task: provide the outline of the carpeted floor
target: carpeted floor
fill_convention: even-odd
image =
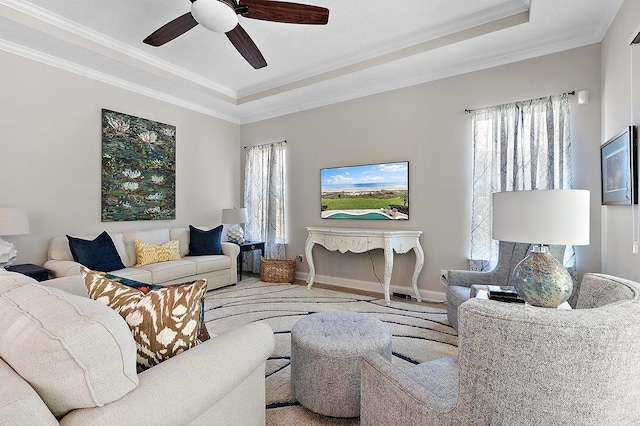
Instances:
[[[272,284],[249,278],[234,286],[208,292],[205,301],[205,319],[210,334],[220,334],[246,323],[262,320],[269,324],[275,332],[276,348],[266,365],[267,425],[359,425],[358,419],[339,419],[325,417],[314,413],[299,405],[292,394],[290,384],[290,331],[294,323],[303,316],[312,313],[330,310],[340,310],[367,313],[379,319],[388,325],[392,333],[393,363],[400,367],[446,356],[457,356],[457,333],[448,324],[445,310],[421,304],[394,301],[390,307],[385,306],[384,299],[362,295],[347,293],[315,287],[308,291],[305,286],[293,284]]]

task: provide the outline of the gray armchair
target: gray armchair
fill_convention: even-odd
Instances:
[[[471,298],[471,285],[510,285],[512,272],[517,264],[526,257],[532,245],[525,243],[518,243],[499,241],[498,261],[493,270],[484,272],[463,270],[451,270],[447,271],[447,280],[448,286],[446,292],[446,296],[448,305],[447,310],[447,314],[450,325],[457,330],[458,328],[458,307]],[[562,263],[566,246],[549,246],[550,251],[555,258]]]
[[[361,395],[361,425],[399,424],[408,425],[636,425],[640,422],[640,290],[640,284],[616,277],[598,274],[585,274],[578,297],[576,309],[570,311],[535,307],[474,298],[460,306],[459,350],[458,359],[444,358],[401,370],[379,356],[367,356],[362,362]]]

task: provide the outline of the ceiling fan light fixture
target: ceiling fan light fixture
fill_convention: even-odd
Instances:
[[[225,33],[235,28],[238,23],[238,18],[236,13],[230,6],[223,2],[218,0],[197,0],[191,4],[191,13],[197,22],[204,27],[212,31]]]

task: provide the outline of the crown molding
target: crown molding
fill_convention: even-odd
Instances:
[[[463,64],[459,63],[438,69],[426,74],[422,73],[402,79],[389,80],[375,84],[366,84],[347,93],[340,93],[335,96],[327,97],[265,112],[241,117],[241,125],[262,121],[317,108],[414,86],[461,75],[493,68],[564,51],[600,42],[597,34],[590,34],[576,36],[569,39],[560,41],[548,40],[540,40],[534,45],[526,49],[519,49],[515,51],[505,51],[489,58],[476,58]]]
[[[209,94],[233,104],[236,103],[237,93],[199,75],[160,59],[141,50],[133,48],[114,39],[64,18],[25,1],[13,0],[0,0],[0,5],[4,5],[4,11],[0,9],[0,16],[4,15],[17,22],[65,41],[126,64],[182,83],[187,82],[192,86],[202,89]],[[12,9],[12,13],[7,9]]]
[[[174,96],[168,95],[162,92],[139,85],[65,60],[4,40],[0,40],[0,50],[54,67],[104,83],[152,98],[180,107],[236,124],[240,124],[239,118],[210,109],[205,108],[199,105]]]
[[[321,70],[308,75],[298,75],[236,93],[200,76],[161,60],[24,1],[12,0],[0,0],[0,14],[25,26],[118,62],[183,85],[228,103],[232,114],[224,113],[195,102],[135,83],[14,43],[0,40],[0,49],[21,56],[137,93],[232,123],[242,125],[425,83],[432,81],[520,61],[600,42],[615,18],[618,8],[611,6],[603,15],[596,29],[584,34],[569,35],[559,42],[557,37],[532,40],[529,48],[498,52],[492,57],[465,58],[463,63],[440,68],[426,73],[422,70],[413,75],[371,82],[364,79],[346,91],[331,90],[331,80],[369,70],[439,48],[528,22],[530,7],[526,1],[518,4],[512,3],[504,7],[476,16],[455,25],[444,25],[433,31],[381,47],[359,58],[350,57],[341,63],[328,64]],[[320,96],[308,96],[307,87],[316,90],[323,85],[327,85]],[[282,106],[282,96],[288,96],[287,106]],[[624,0],[610,0],[619,4]]]
[[[467,39],[529,22],[529,9],[525,4],[519,5],[514,5],[510,3],[498,8],[491,9],[486,12],[458,22],[454,25],[450,23],[440,26],[432,30],[398,42],[377,48],[357,57],[351,57],[339,61],[326,64],[321,68],[306,74],[299,74],[238,91],[238,103],[242,104],[319,82],[388,62],[393,61]]]
[[[603,40],[618,12],[619,11],[624,0],[606,0],[614,5],[612,5],[606,9],[607,13],[603,14],[602,18],[599,23],[595,28],[594,37],[597,37],[599,41]]]

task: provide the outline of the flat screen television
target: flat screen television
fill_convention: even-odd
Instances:
[[[404,161],[396,162],[326,168],[321,169],[321,218],[326,219],[396,220],[409,220],[409,161]]]

